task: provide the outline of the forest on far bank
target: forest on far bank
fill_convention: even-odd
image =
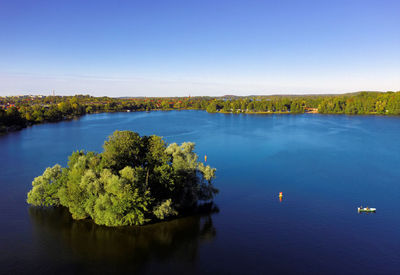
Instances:
[[[54,122],[81,116],[87,114],[107,112],[147,111],[160,110],[204,110],[208,112],[239,113],[290,113],[294,114],[305,113],[362,115],[374,114],[379,115],[400,115],[400,91],[396,92],[361,92],[349,94],[333,95],[292,95],[258,96],[189,97],[149,97],[127,98],[95,97],[87,95],[63,96],[22,96],[0,97],[0,132],[20,129],[30,125],[46,122]]]

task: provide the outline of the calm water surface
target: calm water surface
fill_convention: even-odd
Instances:
[[[124,113],[90,115],[77,120],[52,124],[38,125],[0,138],[0,273],[55,273],[120,272],[156,274],[164,273],[187,274],[400,274],[400,117],[296,115],[233,115],[211,114],[199,111],[176,112]],[[73,221],[65,210],[31,208],[24,202],[33,178],[55,163],[66,165],[67,157],[74,150],[83,149],[101,151],[104,140],[116,129],[136,131],[143,135],[159,134],[169,142],[194,141],[201,159],[207,153],[209,164],[217,168],[217,177],[215,184],[221,191],[215,201],[219,209],[218,213],[195,216],[143,227],[109,228],[94,225],[91,221]],[[356,208],[360,205],[378,208],[377,214],[358,214]],[[278,192],[284,192],[282,203],[278,198]]]

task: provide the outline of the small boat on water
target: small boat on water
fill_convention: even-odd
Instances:
[[[366,207],[362,208],[364,207],[358,207],[358,212],[365,212],[369,213],[372,212],[376,212],[376,208],[372,208]]]

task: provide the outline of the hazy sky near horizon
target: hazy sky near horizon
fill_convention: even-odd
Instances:
[[[400,90],[400,0],[347,0],[323,1],[296,0],[254,1],[250,0],[152,1],[82,1],[0,0],[0,95],[27,94],[50,94],[53,90],[60,95],[83,94],[117,96],[155,96],[281,94],[334,93],[353,92],[363,90]]]

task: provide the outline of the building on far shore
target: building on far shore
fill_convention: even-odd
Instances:
[[[318,108],[311,108],[307,107],[304,109],[305,113],[318,113]]]

